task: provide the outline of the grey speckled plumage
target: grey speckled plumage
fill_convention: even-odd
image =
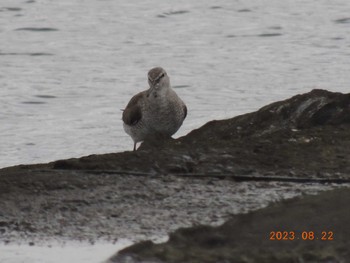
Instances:
[[[136,150],[136,143],[144,140],[149,137],[156,136],[170,137],[177,132],[187,115],[187,110],[186,106],[171,87],[169,78],[165,70],[160,67],[152,68],[148,73],[148,81],[150,88],[133,96],[123,112],[123,126],[126,133],[130,135],[134,142],[134,150]]]

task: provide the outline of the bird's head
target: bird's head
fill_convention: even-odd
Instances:
[[[155,67],[148,72],[148,81],[150,88],[150,89],[158,91],[159,90],[166,89],[166,88],[170,87],[170,80],[166,72],[163,68],[159,67]]]

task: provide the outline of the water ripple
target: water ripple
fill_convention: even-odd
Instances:
[[[182,88],[186,88],[191,86],[188,85],[176,85],[174,86],[171,87],[175,89]]]
[[[0,56],[51,56],[55,55],[51,53],[40,52],[26,53],[27,52],[22,53],[12,52],[0,52]]]
[[[280,33],[261,33],[263,34],[253,35],[237,35],[229,34],[231,35],[226,35],[227,38],[244,37],[274,37],[281,36],[284,34]]]
[[[5,8],[1,8],[0,11],[10,11],[14,12],[17,11],[21,11],[22,9],[23,8],[15,7],[3,7]]]
[[[42,32],[57,31],[59,30],[55,28],[43,27],[26,27],[22,28],[18,28],[14,30],[17,31],[25,31]]]
[[[350,17],[346,18],[344,18],[335,20],[336,23],[341,24],[349,24],[350,22]]]
[[[284,29],[280,26],[272,26],[268,28],[270,28],[271,29],[276,30],[280,30]]]
[[[33,104],[37,105],[42,104],[46,104],[46,102],[38,101],[23,101],[20,103],[25,104],[29,104],[33,105]]]
[[[35,95],[35,97],[40,98],[49,99],[58,98],[56,96],[50,95]]]
[[[168,16],[175,15],[177,15],[189,13],[189,11],[185,10],[179,10],[175,11],[172,11],[161,14],[156,17],[164,18]]]
[[[265,33],[257,35],[259,37],[273,37],[280,36],[283,34],[279,33]]]
[[[237,12],[252,12],[252,10],[248,9],[239,9],[241,10],[237,10]]]

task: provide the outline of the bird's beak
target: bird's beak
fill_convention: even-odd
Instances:
[[[151,90],[157,90],[160,86],[160,84],[156,82],[154,82],[153,84],[152,82]]]
[[[151,85],[147,92],[147,97],[152,93],[155,88],[153,85]]]

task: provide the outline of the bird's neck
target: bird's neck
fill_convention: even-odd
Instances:
[[[149,91],[149,96],[152,97],[161,97],[166,96],[166,95],[169,91],[171,89],[170,86],[166,86],[165,88],[164,86],[162,87],[157,89],[153,88],[154,89],[150,88]]]

